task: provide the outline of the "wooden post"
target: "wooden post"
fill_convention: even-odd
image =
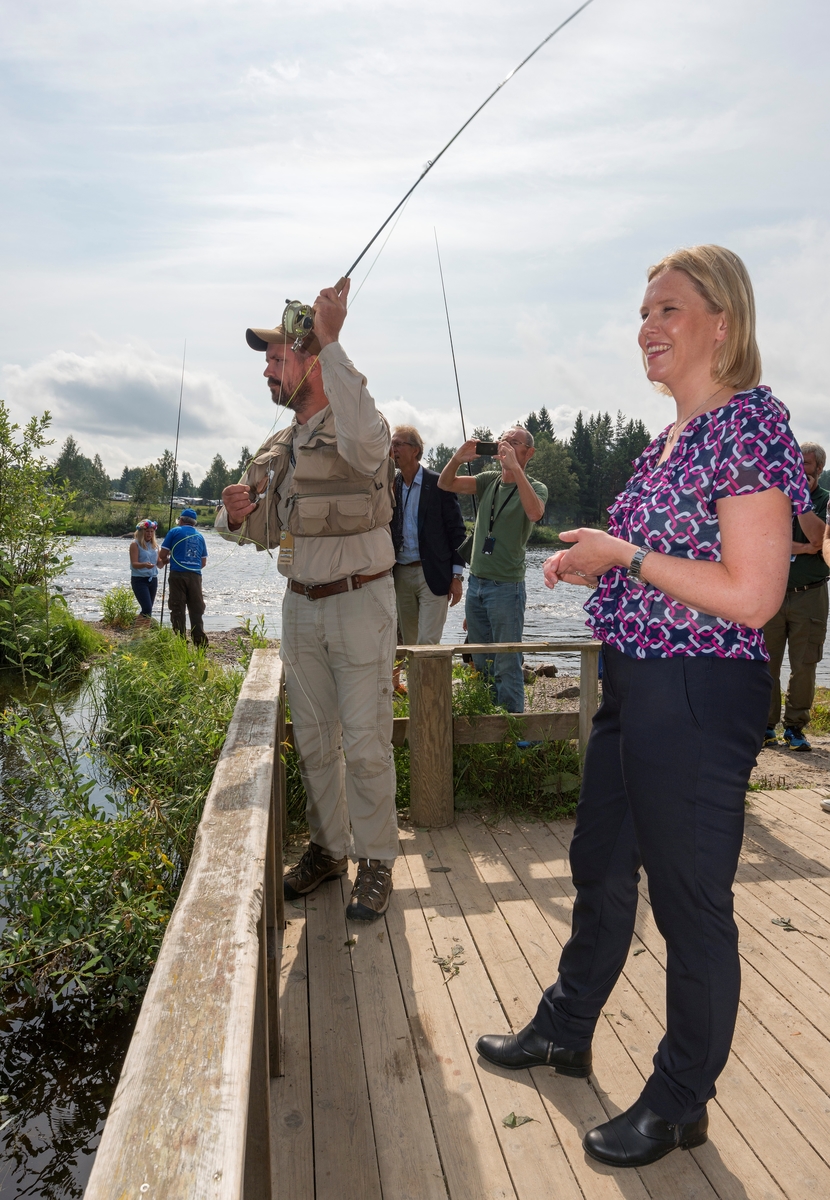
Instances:
[[[407,673],[410,702],[409,734],[410,756],[410,817],[413,824],[436,828],[452,824],[454,820],[452,688],[452,649],[442,649],[409,651]]]
[[[250,1086],[247,1117],[243,1200],[272,1200],[270,1133],[270,1106],[268,1016],[268,971],[267,942],[268,934],[265,895],[263,895],[263,904],[258,925],[260,951],[256,993],[251,1056]]]
[[[595,645],[580,651],[580,699],[579,722],[579,746],[580,756],[584,756],[591,730],[593,717],[598,707],[598,670],[599,646]]]

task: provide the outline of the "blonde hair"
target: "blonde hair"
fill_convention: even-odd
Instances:
[[[419,460],[423,456],[424,444],[421,435],[415,427],[410,425],[399,425],[394,427],[391,435],[396,436],[404,435],[409,439],[409,443],[418,449],[418,456]]]
[[[761,358],[756,339],[756,315],[753,288],[745,265],[738,255],[719,245],[699,245],[674,251],[647,270],[648,282],[670,270],[681,270],[688,276],[711,313],[724,313],[727,321],[727,336],[713,363],[713,376],[719,382],[740,391],[756,387],[761,378]],[[669,389],[660,383],[658,389],[667,393]]]
[[[155,531],[144,528],[136,528],[134,535],[134,540],[145,549],[150,548],[154,549],[158,549]],[[147,540],[149,534],[150,546],[148,546]]]

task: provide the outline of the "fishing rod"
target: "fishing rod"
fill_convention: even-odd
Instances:
[[[445,287],[440,252],[437,236],[437,231],[434,227],[434,232],[444,306],[446,317],[459,407],[462,428],[463,440],[467,441],[466,429],[460,390],[456,359]],[[477,517],[477,510],[476,495],[471,495],[474,517]],[[467,462],[467,474],[472,477],[471,463]]]
[[[454,134],[433,159],[429,160],[420,175],[392,211],[335,286],[338,292],[389,223],[409,199],[415,190],[450,147],[486,106],[511,79],[553,38],[594,1],[585,1],[550,33],[514,68],[504,78]],[[298,350],[312,331],[314,314],[311,306],[299,301],[287,300],[281,324],[287,336],[295,339],[293,349]]]
[[[173,469],[172,471],[170,501],[168,517],[168,532],[172,525],[173,504],[177,475],[177,462],[182,404],[186,354],[186,340],[185,338],[183,357],[176,432]],[[161,608],[160,627],[163,627],[164,615],[164,606],[168,568],[166,563],[164,569]]]

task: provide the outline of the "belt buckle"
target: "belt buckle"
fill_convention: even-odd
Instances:
[[[314,598],[311,594],[312,589],[314,585],[310,585],[306,584],[304,590],[306,597],[311,602]]]

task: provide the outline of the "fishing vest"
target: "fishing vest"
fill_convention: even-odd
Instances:
[[[358,535],[390,524],[394,506],[394,464],[386,457],[372,477],[356,470],[339,454],[333,413],[330,406],[307,444],[297,450],[293,474],[284,492],[280,491],[290,468],[294,433],[293,425],[270,438],[262,445],[240,481],[259,492],[267,480],[267,486],[255,510],[247,518],[238,535],[239,544],[252,543],[260,550],[278,547],[281,526],[278,508],[281,502],[289,509],[284,527],[296,538]]]

